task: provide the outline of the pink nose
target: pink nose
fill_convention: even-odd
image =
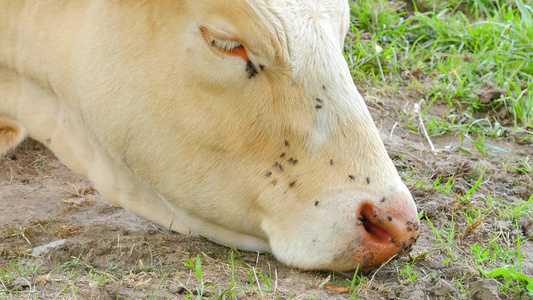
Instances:
[[[363,261],[361,268],[365,269],[377,266],[396,254],[400,254],[406,251],[409,251],[412,245],[418,238],[419,221],[415,211],[400,207],[385,210],[381,210],[370,203],[366,203],[361,206],[357,223],[364,232],[363,237],[366,257]]]

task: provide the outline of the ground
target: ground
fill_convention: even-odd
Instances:
[[[481,276],[475,261],[471,263],[474,244],[479,245],[481,253],[490,248],[491,256],[498,255],[491,243],[496,242],[509,253],[509,264],[516,263],[516,238],[521,237],[520,246],[522,273],[531,276],[533,272],[533,216],[530,211],[511,217],[507,210],[522,199],[530,199],[533,189],[531,174],[519,168],[526,168],[524,160],[533,150],[533,144],[504,141],[490,141],[493,145],[510,152],[493,150],[491,155],[476,154],[474,145],[462,144],[463,151],[450,150],[461,143],[461,136],[445,135],[431,139],[437,151],[431,153],[425,134],[410,130],[409,123],[417,118],[412,95],[391,99],[374,90],[367,90],[365,98],[390,155],[417,201],[421,216],[420,236],[411,253],[389,262],[380,268],[361,273],[351,282],[353,274],[318,272],[303,272],[285,267],[270,255],[244,252],[226,248],[204,239],[180,235],[106,202],[92,187],[90,182],[74,174],[64,166],[42,145],[30,139],[12,153],[0,159],[0,265],[1,275],[0,298],[76,298],[99,299],[180,298],[204,296],[208,298],[233,297],[240,299],[342,299],[349,298],[376,299],[444,299],[465,298],[486,299],[499,297],[503,299],[527,298],[525,287],[521,287],[507,295],[502,290],[503,280]],[[28,249],[63,240],[63,244],[49,248],[37,255],[28,254]],[[426,112],[426,116],[443,112],[435,104]],[[471,208],[482,213],[474,215],[467,213]],[[398,118],[398,110],[407,118]]]

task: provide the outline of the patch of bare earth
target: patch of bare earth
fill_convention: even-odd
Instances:
[[[196,274],[190,267],[200,254],[205,289],[204,298],[219,295],[218,289],[230,289],[232,279],[231,250],[203,239],[179,235],[108,203],[92,188],[91,183],[67,170],[42,144],[29,140],[11,154],[0,159],[0,273],[7,274],[0,286],[0,298],[68,298],[77,297],[90,299],[155,298],[182,298],[189,292],[197,293],[201,286]],[[519,220],[520,228],[515,228],[508,219],[501,220],[488,212],[484,218],[469,224],[463,214],[455,213],[468,206],[491,210],[485,196],[489,194],[508,203],[529,198],[533,190],[532,176],[507,166],[516,165],[528,154],[533,153],[533,145],[501,141],[492,143],[510,151],[493,156],[467,155],[459,151],[430,153],[427,140],[423,135],[405,128],[409,119],[416,119],[412,106],[417,96],[407,95],[390,100],[378,91],[367,91],[367,103],[389,152],[402,176],[421,179],[429,184],[440,177],[442,183],[452,179],[454,185],[449,195],[422,186],[409,179],[407,183],[418,203],[418,207],[437,229],[452,224],[457,235],[453,239],[459,248],[453,253],[456,260],[446,260],[449,256],[426,220],[421,221],[420,237],[410,253],[366,273],[367,279],[360,287],[355,297],[366,299],[448,299],[463,298],[465,292],[455,283],[460,280],[462,286],[475,291],[465,297],[480,299],[485,296],[507,298],[497,292],[497,281],[480,277],[479,271],[464,264],[464,254],[473,243],[487,244],[495,232],[512,239],[518,234],[522,237],[521,250],[525,257],[522,263],[524,274],[533,274],[533,222],[526,216]],[[330,273],[303,272],[285,267],[269,255],[235,251],[235,279],[238,299],[302,298],[341,299],[349,297],[344,288],[339,288],[342,277],[333,278]],[[460,136],[445,135],[431,140],[437,149],[448,149],[459,144]],[[466,194],[479,178],[482,169],[486,169],[481,185],[466,203],[459,203],[458,197]],[[414,282],[399,275],[407,262],[416,257],[412,272],[419,276]],[[29,254],[27,250],[54,242],[61,243],[35,255]],[[445,108],[434,105],[428,113],[440,116],[446,112]],[[477,153],[472,146],[464,145],[470,152]],[[398,112],[406,116],[404,120],[398,119]],[[266,276],[268,280],[261,279],[259,274]]]

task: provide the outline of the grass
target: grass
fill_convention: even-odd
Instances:
[[[347,41],[346,54],[353,76],[359,84],[385,88],[390,91],[401,90],[415,90],[420,93],[426,113],[434,103],[442,103],[448,107],[444,116],[426,116],[425,122],[431,136],[453,132],[495,138],[507,136],[531,139],[533,124],[533,64],[533,54],[531,50],[533,39],[533,29],[529,22],[533,17],[533,9],[521,1],[417,1],[411,8],[407,4],[411,1],[351,1],[353,25]]]
[[[278,285],[277,270],[272,268],[267,261],[265,269],[260,266],[243,261],[243,255],[234,249],[226,248],[211,253],[194,255],[183,261],[182,266],[169,266],[154,262],[154,251],[160,251],[161,247],[145,241],[139,244],[138,249],[144,251],[148,260],[146,265],[139,259],[136,266],[121,269],[118,265],[110,264],[106,270],[92,265],[84,260],[86,254],[85,248],[75,257],[48,270],[24,253],[19,254],[18,258],[13,258],[7,268],[0,268],[0,299],[21,298],[19,297],[34,299],[41,297],[50,298],[67,298],[87,297],[91,291],[102,289],[106,286],[113,286],[118,284],[129,288],[131,292],[126,298],[158,299],[162,297],[177,297],[185,299],[202,299],[206,297],[212,299],[233,299],[247,295],[253,298],[276,299]],[[224,261],[228,262],[224,269],[228,275],[229,281],[224,280],[220,281],[215,279],[218,275],[213,273],[213,265],[219,264]],[[178,283],[181,290],[177,295],[162,293],[169,285]],[[286,299],[292,299],[291,295],[287,297],[284,292]],[[24,287],[17,288],[22,282]]]
[[[35,172],[39,172],[41,168],[43,168],[45,164],[45,157],[39,157],[38,159],[34,161],[33,166]]]
[[[435,238],[436,249],[447,254],[441,257],[447,266],[450,262],[461,265],[466,270],[475,271],[482,277],[498,278],[500,292],[518,297],[525,295],[533,296],[533,278],[522,269],[522,261],[525,254],[521,252],[520,243],[524,241],[520,229],[520,219],[531,218],[530,214],[533,210],[533,195],[527,200],[522,200],[515,202],[504,201],[500,198],[493,199],[490,193],[484,196],[479,195],[481,187],[490,183],[483,180],[485,171],[481,171],[478,176],[469,178],[471,182],[469,190],[463,195],[450,192],[450,180],[443,182],[441,176],[434,179],[412,179],[416,186],[443,196],[448,196],[453,203],[449,216],[449,221],[445,223],[440,223],[440,227],[435,227],[428,216],[425,220],[431,228]],[[502,222],[503,226],[508,226],[508,229],[495,227],[490,233],[490,238],[485,242],[467,242],[466,237],[476,231],[480,231],[484,224],[492,223],[496,221]],[[413,268],[417,259],[413,259],[413,264],[406,262],[398,275],[399,280],[408,279],[414,282],[418,277]],[[466,223],[462,235],[458,231],[458,223]],[[476,193],[479,200],[475,201],[471,197]],[[470,245],[465,252],[465,244]],[[488,218],[492,221],[484,221]]]
[[[418,104],[422,107],[420,115],[429,138],[451,134],[460,137],[456,143],[438,151],[445,153],[461,153],[469,156],[504,157],[512,152],[496,144],[500,140],[524,142],[533,138],[533,37],[533,11],[529,2],[515,1],[454,0],[450,1],[394,1],[364,0],[350,2],[352,9],[352,27],[346,43],[346,57],[358,86],[369,87],[369,92],[394,98],[409,93],[419,96]],[[531,217],[533,195],[518,202],[510,202],[494,196],[485,188],[489,183],[484,172],[475,171],[467,180],[454,175],[429,178],[428,173],[413,169],[404,171],[404,179],[417,188],[450,200],[450,207],[445,209],[449,220],[434,227],[432,220],[424,219],[433,231],[436,248],[447,254],[442,259],[447,266],[451,262],[462,265],[467,270],[476,270],[480,276],[498,278],[501,293],[533,296],[531,277],[524,274],[521,265],[523,255],[520,251],[521,233],[517,231],[512,236],[499,234],[496,229],[490,232],[492,238],[485,243],[468,243],[468,236],[480,231],[489,221],[495,219],[520,229],[519,220]],[[508,164],[505,168],[518,171],[517,186],[524,181],[531,182],[531,165],[527,156]],[[410,107],[395,111],[400,119],[406,123],[405,129],[421,132],[419,123]],[[417,281],[416,267],[407,261],[398,273],[399,280]],[[441,115],[431,115],[434,106],[443,107]],[[470,292],[456,279],[456,283],[466,296]],[[456,186],[463,186],[463,192],[454,191]],[[469,251],[465,251],[464,243],[470,244]]]
[[[415,282],[415,280],[420,276],[412,269],[414,268],[412,264],[407,262],[405,262],[403,263],[404,267],[403,269],[400,269],[400,275],[398,279],[401,281],[402,280],[410,280],[411,282]]]

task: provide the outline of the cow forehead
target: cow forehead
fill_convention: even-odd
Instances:
[[[286,27],[287,33],[293,38],[308,37],[309,35],[322,34],[328,34],[328,38],[332,38],[337,39],[338,43],[342,46],[345,27],[349,21],[349,11],[348,2],[344,0],[301,0],[297,1],[279,0],[270,2],[273,3],[278,15],[283,21]]]
[[[317,107],[316,112],[313,116],[313,128],[309,133],[306,144],[306,149],[315,150],[326,144],[329,139],[339,133],[340,124],[346,124],[355,119],[362,120],[373,125],[363,100],[355,86],[345,60],[342,54],[345,36],[349,26],[349,7],[347,0],[271,0],[263,2],[254,2],[253,6],[268,26],[274,29],[285,50],[286,62],[292,71],[294,80],[303,87],[313,107]]]
[[[341,53],[345,35],[349,25],[349,11],[348,2],[344,0],[291,0],[271,0],[269,1],[251,1],[250,5],[266,24],[277,37],[286,54],[285,61],[292,66],[296,74],[300,73],[299,68],[307,66],[324,67],[315,65],[319,62],[309,63],[309,59],[324,59],[333,53]]]

